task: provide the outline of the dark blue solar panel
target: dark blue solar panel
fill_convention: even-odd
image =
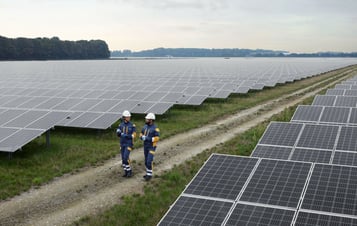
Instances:
[[[338,126],[322,125],[318,125],[306,124],[304,128],[300,138],[297,145],[299,147],[313,148],[328,149],[333,149],[337,135],[338,130]]]
[[[339,150],[343,150],[357,152],[357,127],[349,127],[343,126],[341,129],[340,135],[338,141],[336,149]]]
[[[225,225],[255,225],[259,226],[274,225],[279,225],[283,226],[291,224],[295,211],[264,207],[242,204],[238,204],[234,209],[227,222]]]
[[[310,163],[287,161],[281,161],[262,159],[256,170],[243,193],[239,201],[243,201],[282,206],[296,208],[301,197],[302,193],[311,165]]]
[[[356,190],[357,180],[357,167],[351,167],[334,165],[316,164],[312,173],[301,208],[304,209],[351,215],[357,215],[357,194]]]
[[[294,146],[295,143],[297,139],[303,124],[291,123],[272,122],[268,127],[263,136],[259,142],[259,144],[279,145],[286,146]]]
[[[343,225],[348,226],[353,225],[357,225],[357,219],[355,218],[344,217],[338,216],[333,216],[324,214],[312,213],[303,212],[299,212],[295,224],[297,226],[304,226],[331,225],[329,226],[337,225],[341,226]]]
[[[235,200],[258,160],[254,158],[247,158],[231,156],[219,155],[212,155],[210,159],[206,163],[193,180],[186,189],[183,193],[205,196],[228,199]]]
[[[277,159],[288,159],[292,149],[291,147],[287,147],[271,146],[257,145],[253,152],[251,156],[254,157],[268,158]]]
[[[216,201],[212,200],[181,196],[175,203],[172,207],[164,217],[159,223],[158,225],[162,226],[167,225],[221,225],[229,211],[233,203],[228,202]]]
[[[290,160],[293,160],[307,162],[308,162],[329,163],[331,158],[332,152],[332,151],[323,150],[313,149],[306,149],[296,148],[293,152],[292,156],[291,156]]]

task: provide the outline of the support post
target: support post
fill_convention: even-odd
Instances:
[[[46,147],[49,148],[50,146],[50,129],[46,131]]]

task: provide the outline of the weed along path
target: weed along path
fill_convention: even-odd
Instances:
[[[109,160],[99,167],[84,169],[77,173],[60,177],[45,185],[31,190],[13,198],[0,202],[0,225],[67,225],[85,216],[97,213],[99,211],[119,203],[122,196],[134,193],[141,193],[146,182],[142,178],[144,171],[142,148],[133,150],[132,156],[134,177],[128,179],[121,177],[122,171],[119,157]],[[184,162],[199,153],[231,139],[241,133],[268,119],[288,107],[296,105],[303,100],[316,94],[327,87],[319,87],[321,82],[309,87],[273,100],[213,122],[209,125],[179,134],[160,142],[155,157],[155,174],[159,175],[173,166]],[[322,81],[330,80],[329,86],[346,79],[348,75],[337,79],[333,76]]]

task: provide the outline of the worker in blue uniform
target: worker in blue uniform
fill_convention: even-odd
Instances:
[[[136,135],[136,128],[135,124],[131,123],[130,118],[131,120],[131,115],[129,111],[125,110],[122,114],[122,121],[118,127],[116,131],[117,136],[120,137],[120,144],[122,161],[122,165],[124,170],[124,174],[123,177],[131,177],[132,175],[132,169],[130,163],[130,153],[133,149],[133,140],[135,139]]]
[[[158,141],[159,141],[160,131],[158,127],[154,124],[155,118],[155,114],[151,113],[148,113],[145,117],[145,124],[141,131],[140,135],[140,139],[144,142],[144,152],[146,171],[146,175],[145,173],[144,178],[147,182],[148,181],[152,178],[153,172],[153,162],[156,149]]]

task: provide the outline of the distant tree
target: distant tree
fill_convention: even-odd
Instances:
[[[127,50],[120,51],[118,50],[111,52],[111,57],[166,57],[170,56],[175,57],[357,57],[357,52],[348,53],[338,52],[311,53],[302,53],[298,54],[294,53],[290,53],[286,51],[279,51],[259,49],[251,50],[253,49],[240,49],[236,48],[228,49],[215,49],[193,48],[163,48],[159,48],[134,52]]]
[[[104,59],[110,57],[110,52],[105,41],[99,40],[92,40],[88,41],[84,40],[76,41],[61,41],[58,37],[46,38],[34,38],[36,39],[20,38],[12,39],[0,36],[0,60],[48,60],[71,59]]]

